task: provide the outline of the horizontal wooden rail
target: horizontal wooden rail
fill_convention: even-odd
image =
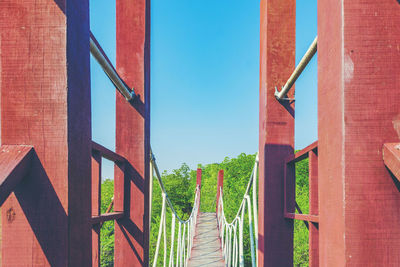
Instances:
[[[92,151],[96,151],[100,153],[101,156],[107,159],[116,163],[123,163],[127,160],[125,158],[114,152],[97,143],[93,141],[92,142]]]
[[[384,163],[388,169],[392,172],[395,177],[400,181],[400,143],[385,143],[383,147],[383,159]]]
[[[293,155],[291,155],[285,159],[286,164],[298,162],[306,158],[308,158],[308,153],[311,151],[316,151],[318,148],[318,141],[315,141],[315,142],[311,144],[303,149],[299,151]]]
[[[34,150],[32,146],[16,145],[4,145],[0,147],[0,206],[2,205],[15,188],[27,174],[29,172],[32,160],[35,154]]]
[[[98,216],[93,216],[91,219],[92,224],[99,224],[108,221],[120,219],[124,217],[124,213],[122,212],[111,212],[113,213],[108,213],[102,214]]]
[[[319,222],[319,217],[316,215],[303,214],[291,213],[285,213],[284,216],[285,218],[298,220],[310,222],[317,223]]]

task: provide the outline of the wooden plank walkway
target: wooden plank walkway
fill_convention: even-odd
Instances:
[[[207,213],[203,212],[199,214],[196,229],[196,233],[194,238],[191,256],[188,263],[189,267],[201,267],[205,266],[218,267],[224,267],[225,265],[222,255],[221,245],[218,232],[217,225],[216,213]]]

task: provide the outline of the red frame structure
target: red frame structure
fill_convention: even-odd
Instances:
[[[285,218],[304,221],[309,231],[309,266],[319,266],[319,240],[318,225],[319,223],[318,210],[318,143],[317,141],[299,151],[285,160],[284,182],[284,208],[283,213]],[[287,180],[286,174],[288,169],[293,170],[295,167],[295,163],[303,160],[307,158],[309,159],[309,214],[302,214],[300,209],[297,204],[295,198],[295,186],[291,186],[296,184],[295,178],[291,181]],[[295,203],[295,208],[299,213],[294,212],[294,210],[289,210],[287,204],[287,203]]]
[[[396,266],[400,264],[400,257],[397,253],[400,243],[398,223],[400,219],[400,199],[398,178],[399,154],[389,142],[399,142],[400,134],[400,96],[399,91],[400,51],[397,47],[400,42],[400,5],[398,1],[386,0],[381,1],[343,0],[338,1],[318,0],[318,151],[309,147],[294,156],[293,149],[293,134],[294,104],[289,101],[277,101],[274,97],[275,88],[283,85],[294,69],[295,1],[263,0],[261,4],[260,111],[259,242],[259,266],[291,266],[293,262],[293,218],[310,222],[310,266],[361,266],[372,265]],[[295,214],[294,187],[294,162],[308,154],[310,162],[310,215]],[[293,98],[293,88],[287,98]],[[283,207],[281,199],[286,199]]]
[[[117,69],[121,77],[130,88],[135,88],[136,98],[129,103],[117,93],[117,124],[116,153],[91,141],[90,55],[89,46],[90,31],[89,26],[89,1],[65,0],[41,0],[37,1],[1,1],[0,6],[3,15],[0,19],[1,49],[1,152],[0,191],[2,204],[2,266],[99,266],[99,233],[102,222],[116,219],[115,266],[148,266],[149,214],[149,126],[150,102],[149,98],[150,6],[150,0],[117,0]],[[114,212],[100,214],[101,157],[113,160],[116,164]]]
[[[126,86],[135,90],[135,97],[128,102],[121,94],[116,95],[116,153],[91,141],[90,53],[89,0],[44,0],[28,1],[2,0],[0,4],[1,123],[0,176],[0,202],[2,206],[2,266],[99,266],[99,233],[102,222],[115,219],[115,266],[148,266],[149,253],[150,69],[150,0],[116,0],[117,34],[117,71]],[[400,266],[400,193],[400,155],[398,147],[400,136],[400,15],[400,3],[395,0],[318,0],[318,142],[294,155],[294,101],[275,99],[275,90],[284,84],[295,68],[295,0],[261,0],[260,49],[259,211],[258,266],[291,266],[293,262],[293,219],[308,221],[310,232],[310,266],[380,266]],[[295,162],[309,156],[310,214],[295,214]],[[116,162],[114,212],[100,213],[101,161],[103,157]],[[293,88],[288,95],[289,99],[295,95]]]

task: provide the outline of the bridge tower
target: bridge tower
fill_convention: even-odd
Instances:
[[[400,139],[400,28],[400,2],[393,0],[342,0],[338,1],[318,0],[318,142],[294,155],[294,102],[289,100],[278,101],[275,96],[275,87],[280,88],[294,71],[295,31],[295,0],[261,0],[260,102],[260,148],[259,217],[259,266],[293,266],[293,219],[306,220],[310,226],[310,266],[323,266],[400,266],[400,227],[399,157],[393,145],[385,145],[387,169],[384,162],[382,149],[386,143],[398,143]],[[310,199],[311,214],[295,214],[294,162],[309,156],[310,160]],[[294,98],[294,88],[288,93],[287,98]]]
[[[117,66],[114,68],[89,30],[89,0],[6,0],[0,2],[0,45],[1,127],[0,172],[0,201],[2,216],[2,266],[95,266],[99,264],[99,225],[108,220],[115,220],[115,266],[148,266],[149,214],[149,171],[150,149],[149,143],[150,85],[149,67],[150,61],[150,0],[117,0]],[[116,115],[116,154],[91,140],[90,51],[96,51],[98,60],[113,82],[124,96],[117,92]],[[114,213],[99,214],[101,162],[102,157],[116,162]]]

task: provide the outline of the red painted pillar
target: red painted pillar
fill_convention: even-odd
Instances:
[[[218,175],[217,186],[217,190],[216,207],[216,213],[218,213],[218,205],[220,197],[220,190],[223,189],[223,182],[224,174],[224,170],[219,170]]]
[[[60,1],[48,0],[26,1],[5,0],[0,2],[0,29],[1,51],[0,55],[1,117],[1,144],[32,145],[39,157],[32,162],[30,173],[16,188],[1,208],[2,216],[2,266],[90,266],[92,262],[91,253],[91,138],[91,115],[89,43],[89,6],[87,0],[74,0]]]
[[[201,196],[201,183],[202,173],[202,169],[198,168],[196,174],[196,187],[198,186],[200,190],[199,199],[198,198],[197,202],[199,206],[199,208],[200,208],[201,198],[200,200]],[[200,209],[198,210],[200,211]]]
[[[196,174],[196,179],[197,177],[196,181],[196,185],[201,187],[202,170],[203,169],[198,168]]]
[[[338,1],[318,0],[318,78],[319,156],[320,238],[320,266],[400,266],[400,249],[400,193],[382,160],[382,147],[385,142],[398,142],[400,138],[400,95],[399,91],[400,77],[400,3],[394,0],[342,0]]]
[[[317,149],[309,151],[309,215],[318,215],[318,154]],[[310,222],[309,225],[309,267],[319,267],[319,241],[318,224]]]
[[[134,88],[138,97],[129,104],[124,97],[117,93],[116,106],[116,152],[126,158],[129,163],[125,165],[125,175],[120,170],[116,169],[115,206],[116,210],[124,209],[125,218],[117,221],[115,229],[115,266],[148,266],[149,250],[149,174],[150,136],[150,6],[150,0],[116,0],[116,20],[117,30],[116,34],[117,40],[116,45],[117,51],[116,60],[117,70],[129,87]],[[125,177],[124,187],[120,186]]]
[[[92,153],[92,210],[92,216],[99,216],[101,213],[101,176],[102,162],[102,158],[99,152],[96,151]],[[100,230],[101,228],[99,224],[93,226],[92,233],[92,267],[100,267]]]
[[[283,215],[283,180],[285,163],[284,159],[294,153],[294,103],[281,103],[276,100],[274,94],[276,86],[279,90],[290,76],[295,67],[295,0],[262,0],[260,10],[261,14],[260,37],[260,80],[259,149],[260,165],[259,182],[259,231],[258,236],[259,244],[258,249],[259,261],[258,266],[293,266],[293,220],[286,220]],[[287,181],[294,181],[294,169],[288,168]],[[288,201],[288,211],[294,211],[294,203]],[[290,93],[289,98],[294,96],[294,87]],[[294,191],[289,188],[295,185],[288,185],[288,191]]]

